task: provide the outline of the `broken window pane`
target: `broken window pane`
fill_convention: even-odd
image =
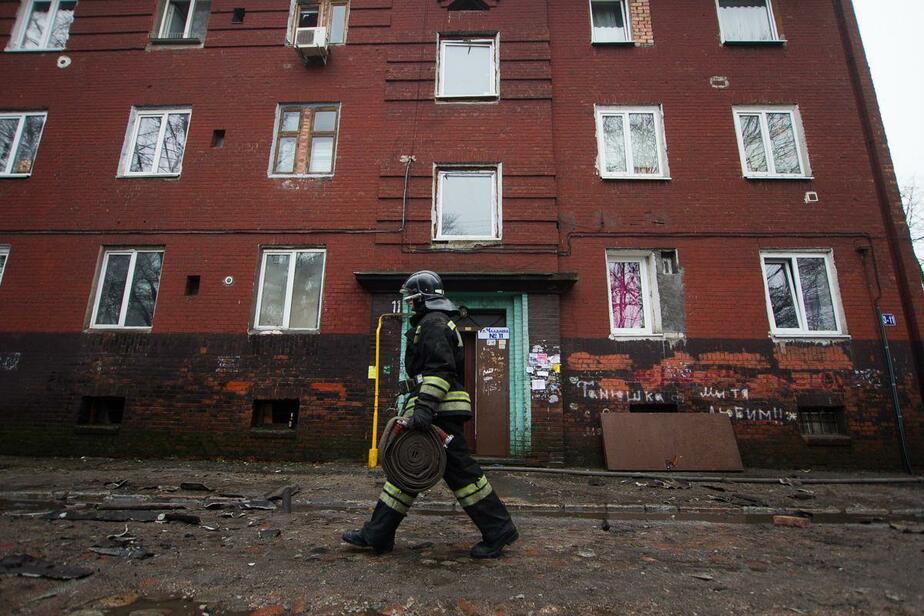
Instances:
[[[153,321],[153,317],[159,286],[159,281],[163,256],[162,252],[138,252],[133,275],[132,288],[129,295],[125,325],[131,327],[150,327]]]
[[[189,119],[189,114],[169,114],[167,120],[158,168],[158,172],[171,173],[179,173],[182,162]]]
[[[770,301],[776,327],[780,329],[800,329],[799,317],[796,310],[795,293],[790,259],[766,261],[766,276]]]
[[[813,331],[833,331],[837,329],[833,303],[828,278],[825,258],[807,258],[801,257],[797,259],[807,329]]]
[[[126,286],[129,266],[131,259],[131,255],[125,254],[114,254],[108,256],[106,263],[104,277],[98,303],[97,313],[95,324],[100,325],[118,325],[120,321],[121,309]]]
[[[742,137],[748,169],[755,172],[767,172],[768,170],[766,153],[763,140],[760,118],[760,115],[741,115],[740,118]]]
[[[791,113],[768,113],[767,117],[768,127],[772,147],[775,171],[780,174],[800,174],[801,170],[797,148],[795,134],[793,127]]]
[[[644,306],[641,269],[642,261],[611,261],[609,267],[612,319],[613,317],[613,329],[645,329]]]
[[[287,287],[290,258],[290,254],[265,254],[264,259],[265,264],[264,269],[261,303],[258,321],[258,326],[283,327],[284,309]]]
[[[495,190],[496,174],[492,172],[442,172],[439,177],[439,206],[440,224],[439,235],[443,237],[457,237],[496,238],[495,225]]]
[[[330,31],[329,42],[332,44],[341,44],[345,42],[346,20],[346,5],[341,4],[331,6]]]
[[[139,126],[132,158],[131,167],[131,172],[152,172],[154,163],[154,157],[160,132],[160,128],[162,120],[161,116],[142,116],[139,120]]]
[[[634,172],[641,174],[656,174],[660,173],[659,167],[657,138],[654,114],[636,114],[629,114],[630,130],[630,138],[633,158]]]
[[[296,252],[296,259],[289,327],[295,329],[314,329],[318,326],[319,309],[324,260],[324,254],[320,252],[303,252]]]
[[[605,165],[607,172],[616,173],[625,173],[627,170],[627,161],[625,147],[624,120],[623,115],[615,115],[613,116],[605,116],[603,120],[605,153]]]
[[[489,41],[482,42],[444,41],[441,46],[442,52],[442,61],[440,87],[440,96],[488,96],[495,94],[494,47],[493,42]]]
[[[624,42],[628,40],[628,29],[625,22],[624,8],[621,1],[591,1],[592,24],[593,28],[592,37],[593,42]]]
[[[722,34],[725,40],[732,41],[764,41],[775,40],[770,20],[770,14],[768,0],[719,0],[719,15]]]

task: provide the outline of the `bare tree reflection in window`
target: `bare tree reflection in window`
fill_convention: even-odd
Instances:
[[[10,156],[13,144],[20,119],[18,118],[2,118],[0,121],[0,172],[5,172],[7,163]]]
[[[833,331],[837,329],[833,303],[827,273],[826,260],[821,257],[818,258],[797,258],[807,330],[815,331]]]
[[[605,163],[607,172],[620,173],[624,173],[627,169],[627,160],[625,148],[624,121],[622,114],[617,116],[605,116],[603,120],[605,156]]]
[[[611,306],[613,318],[613,327],[617,329],[641,329],[645,327],[642,292],[641,265],[640,261],[612,261],[610,265]]]
[[[137,255],[125,321],[125,325],[131,327],[148,327],[152,325],[159,285],[163,253],[159,252],[139,252]]]
[[[180,171],[185,145],[189,118],[189,114],[169,114],[165,131],[161,155],[158,166],[158,172],[175,173]]]
[[[768,168],[767,157],[761,129],[760,115],[740,115],[741,129],[748,169],[755,172],[767,172]]]
[[[648,113],[634,113],[629,115],[631,145],[633,158],[634,172],[641,174],[659,174],[659,167],[657,139],[654,114]]]
[[[795,290],[793,284],[793,275],[790,259],[766,262],[766,275],[771,306],[777,328],[786,329],[798,329],[800,325],[795,300]]]
[[[99,299],[95,324],[100,325],[118,325],[120,321],[121,310],[127,279],[131,255],[125,254],[108,255],[105,272]]]
[[[27,173],[31,172],[37,151],[42,130],[45,120],[45,115],[34,115],[25,117],[25,122],[12,169],[12,173]]]
[[[139,127],[136,139],[130,168],[132,172],[149,172],[153,170],[153,160],[157,145],[157,141],[160,134],[160,129],[162,118],[158,117],[142,116],[139,121]]]
[[[769,134],[771,142],[776,173],[785,174],[797,174],[801,171],[794,130],[792,123],[792,116],[788,113],[768,113],[767,118]]]

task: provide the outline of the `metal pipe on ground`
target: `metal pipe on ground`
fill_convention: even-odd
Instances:
[[[850,478],[836,477],[832,478],[766,477],[736,477],[634,472],[606,471],[518,466],[494,465],[482,467],[486,471],[525,472],[564,475],[658,480],[681,480],[689,482],[708,482],[740,484],[785,484],[788,480],[808,485],[856,485],[895,484],[917,484],[924,483],[924,477],[917,476],[907,477],[868,477]]]

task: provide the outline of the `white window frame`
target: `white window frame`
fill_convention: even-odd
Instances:
[[[588,0],[591,35],[591,44],[606,45],[634,44],[634,32],[632,26],[629,5],[630,0]],[[626,38],[621,41],[607,41],[597,40],[594,38],[595,32],[592,7],[594,2],[616,4],[614,3],[621,2],[623,17],[626,28]]]
[[[62,0],[23,0],[18,11],[15,24],[5,51],[31,52],[54,51],[63,51],[67,46],[61,47],[49,47],[50,38],[54,27],[54,22]],[[48,21],[49,26],[43,36],[43,45],[33,48],[23,48],[23,42],[27,30],[29,18],[33,11],[33,6],[36,1],[47,1],[51,2]],[[68,41],[70,36],[68,28]]]
[[[267,174],[269,178],[283,179],[302,178],[319,178],[334,177],[336,170],[337,151],[340,141],[340,125],[342,114],[342,106],[340,102],[331,102],[327,103],[279,103],[276,107],[273,128],[273,136],[271,146],[269,164]],[[306,167],[306,173],[276,173],[277,144],[279,137],[279,130],[283,109],[297,107],[301,109],[310,108],[322,111],[330,107],[336,107],[337,120],[334,137],[334,148],[332,154],[331,170],[329,172],[313,173],[308,172]],[[311,136],[312,132],[309,132],[309,156],[310,158]],[[312,112],[312,122],[314,116]]]
[[[595,115],[597,146],[597,166],[601,179],[670,180],[667,153],[667,149],[662,106],[629,106],[595,105]],[[653,113],[655,117],[655,125],[660,173],[656,174],[635,173],[632,153],[629,115],[636,113]],[[624,117],[624,144],[626,155],[626,172],[622,173],[607,172],[605,140],[604,135],[604,117],[620,115]]]
[[[754,45],[785,43],[780,37],[772,4],[772,0],[766,0],[768,17],[771,31],[772,38],[768,40],[730,39],[726,38],[722,25],[721,14],[721,8],[718,0],[715,0],[716,12],[717,19],[719,23],[720,36],[722,44],[756,44]]]
[[[168,22],[168,15],[170,11],[174,0],[164,0],[163,10],[160,17],[160,23],[157,28],[157,38],[164,39],[169,37],[165,36],[165,32]],[[195,13],[197,6],[201,0],[189,0],[190,4],[189,10],[185,24],[182,39],[190,39],[194,38],[198,39],[198,37],[191,37],[191,30],[194,20]]]
[[[161,248],[127,248],[125,249],[108,249],[103,251],[102,260],[97,280],[92,313],[89,325],[89,329],[105,329],[136,330],[144,331],[152,329],[157,305],[156,299],[154,308],[155,314],[152,314],[152,324],[148,326],[129,326],[125,325],[128,303],[134,282],[135,268],[138,253],[159,253],[165,256],[165,250]],[[126,284],[123,294],[118,324],[96,324],[99,306],[109,264],[109,258],[113,255],[130,255]],[[161,270],[159,280],[162,280],[164,256],[162,255]]]
[[[808,150],[800,112],[797,105],[747,105],[747,106],[733,106],[733,117],[743,177],[750,179],[813,179],[809,161]],[[775,160],[772,149],[772,144],[769,132],[767,115],[771,113],[786,113],[790,115],[796,143],[797,154],[801,169],[800,173],[792,174],[777,173],[775,167]],[[751,171],[748,167],[741,122],[741,115],[759,115],[760,119],[762,140],[767,159],[767,172],[759,172]]]
[[[253,320],[253,330],[261,332],[283,331],[300,332],[315,332],[320,330],[323,311],[323,303],[326,274],[326,261],[327,251],[323,248],[266,248],[261,251],[256,303]],[[301,252],[321,253],[323,257],[321,272],[320,290],[318,302],[318,311],[317,326],[313,328],[293,328],[289,327],[296,261],[295,255]],[[273,254],[285,254],[290,256],[286,290],[283,311],[283,326],[260,326],[259,321],[262,304],[263,286],[267,256]]]
[[[648,337],[662,337],[662,329],[660,303],[660,297],[657,284],[657,255],[655,251],[647,250],[635,250],[609,249],[605,252],[605,270],[607,294],[606,299],[606,306],[609,317],[611,337],[615,338]],[[609,270],[611,262],[641,262],[640,270],[642,286],[643,312],[646,326],[642,328],[617,328],[613,321],[612,290]]]
[[[40,112],[18,112],[12,113],[4,112],[0,112],[0,119],[18,119],[19,121],[17,128],[11,147],[6,167],[0,170],[0,177],[29,177],[33,172],[47,121],[47,112],[42,111]],[[17,173],[13,172],[13,168],[20,144],[26,120],[30,116],[42,116],[43,120],[42,129],[39,134],[36,149],[35,157],[28,173]]]
[[[844,338],[848,337],[845,327],[845,320],[837,276],[833,260],[833,251],[826,249],[816,250],[765,250],[760,252],[760,260],[765,296],[765,301],[771,337],[778,338]],[[801,280],[798,272],[797,258],[819,258],[824,258],[836,327],[835,331],[807,330]],[[792,267],[786,269],[788,279],[795,296],[795,307],[800,328],[778,328],[775,322],[767,277],[767,259],[772,260],[782,260],[787,259],[792,262]],[[790,271],[795,275],[795,279],[790,279]]]
[[[177,177],[181,175],[186,152],[191,124],[192,107],[155,108],[133,107],[131,111],[123,148],[119,164],[118,177]],[[164,138],[167,126],[167,119],[170,114],[183,114],[189,114],[189,122],[187,126],[186,142],[184,142],[184,155],[176,172],[158,172],[160,158],[162,151]],[[162,119],[153,158],[154,162],[151,171],[131,171],[131,162],[141,123],[141,119],[145,117],[161,117]]]
[[[473,100],[477,101],[486,99],[495,100],[499,98],[500,85],[499,62],[499,34],[493,37],[475,36],[470,37],[445,35],[437,35],[437,78],[435,88],[435,98],[439,100]],[[445,73],[444,48],[450,46],[464,46],[482,46],[489,45],[493,53],[490,54],[491,62],[490,68],[493,77],[490,81],[491,85],[491,92],[475,94],[461,94],[451,95],[443,93],[446,77]]]
[[[447,242],[460,241],[500,241],[502,237],[502,163],[491,165],[474,165],[434,164],[434,194],[432,236],[433,241]],[[492,176],[494,180],[492,187],[492,235],[488,236],[472,235],[443,235],[442,230],[442,203],[443,185],[442,178],[447,175]]]
[[[10,258],[10,246],[6,245],[2,245],[0,248],[0,256],[5,257],[3,263],[1,268],[0,266],[0,285],[2,285],[2,281],[6,270],[8,266]]]

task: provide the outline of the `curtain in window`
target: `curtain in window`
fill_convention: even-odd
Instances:
[[[611,307],[613,319],[613,327],[617,329],[644,329],[645,325],[643,305],[641,274],[641,261],[612,261],[609,267],[611,298]]]
[[[767,0],[719,0],[719,14],[722,33],[725,40],[732,41],[765,41],[774,39],[770,18],[769,8]]]
[[[621,42],[628,40],[628,34],[624,18],[622,2],[592,2],[591,6],[594,42]]]

